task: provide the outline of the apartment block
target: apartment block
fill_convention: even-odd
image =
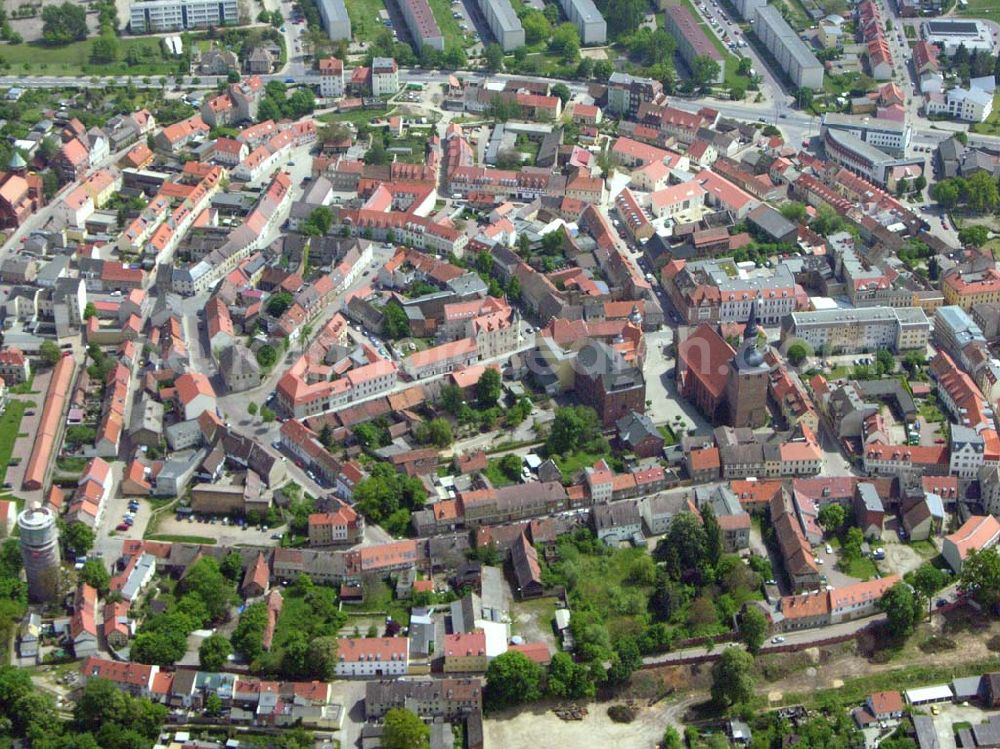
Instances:
[[[561,6],[569,21],[575,25],[579,32],[582,45],[603,45],[607,39],[607,26],[605,20],[592,0],[561,0]]]
[[[764,45],[771,53],[795,86],[816,89],[823,88],[823,66],[784,19],[775,6],[766,5],[756,8],[754,32]]]
[[[317,0],[318,7],[322,21],[330,39],[335,41],[342,40],[350,41],[352,34],[351,24],[344,0]]]
[[[425,45],[439,51],[444,51],[444,38],[427,0],[399,0],[399,6],[414,44],[415,51],[418,55]]]
[[[782,326],[782,341],[800,340],[809,345],[814,351],[827,350],[833,353],[855,353],[886,348],[896,352],[926,348],[930,333],[930,322],[921,308],[864,307],[866,308],[838,309],[794,312],[784,319]]]
[[[151,0],[147,2],[135,2],[130,5],[130,31],[137,34],[190,29],[234,24],[239,23],[238,0]]]
[[[525,33],[521,23],[508,0],[479,0],[478,4],[489,26],[492,33],[504,51],[511,51],[525,45]]]
[[[713,83],[723,83],[725,75],[725,61],[719,50],[706,34],[703,27],[693,16],[686,6],[681,5],[669,6],[665,14],[667,31],[671,33],[676,41],[678,49],[689,70],[693,70],[694,62],[698,57],[706,57],[716,62],[720,67]]]

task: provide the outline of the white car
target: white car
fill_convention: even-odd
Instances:
[[[785,638],[782,636],[776,636],[771,639],[772,644],[780,644],[784,642],[785,642]]]
[[[831,545],[827,544],[825,548],[825,550],[827,554],[831,554],[833,553],[833,549]]]

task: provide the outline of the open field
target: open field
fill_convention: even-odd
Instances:
[[[104,64],[91,63],[92,48],[95,38],[60,46],[53,46],[34,43],[15,45],[3,45],[0,49],[0,55],[16,73],[80,76],[98,75],[166,76],[177,73],[177,61],[162,57],[160,39],[156,37],[122,38],[118,40],[118,53],[116,62]],[[130,49],[137,49],[148,62],[132,65],[124,61]]]
[[[28,406],[29,402],[25,401],[14,400],[9,403],[0,419],[0,484],[6,479],[6,474],[13,450],[14,444],[18,437],[20,423],[24,413]]]
[[[382,0],[353,0],[346,5],[351,22],[351,27],[354,40],[361,42],[372,42],[376,33],[383,26],[379,13],[387,8]]]
[[[968,0],[967,5],[961,7],[956,4],[954,11],[955,15],[976,18],[984,18],[988,20],[1000,21],[1000,0]]]

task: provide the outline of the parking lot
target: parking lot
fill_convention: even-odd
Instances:
[[[222,524],[222,519],[214,519],[215,523],[205,519],[179,519],[172,515],[159,522],[156,535],[185,536],[195,538],[214,538],[217,545],[233,546],[238,544],[257,546],[275,545],[279,542],[274,536],[287,530],[286,525],[261,531],[259,527],[250,527],[242,528],[238,525]]]

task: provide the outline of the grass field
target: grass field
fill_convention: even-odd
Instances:
[[[168,534],[153,534],[145,537],[149,540],[176,543],[188,543],[204,545],[214,545],[218,542],[214,538],[192,535]]]
[[[31,43],[16,45],[3,45],[0,49],[0,55],[11,67],[13,71],[34,74],[89,76],[94,75],[113,75],[150,76],[171,75],[177,72],[177,61],[162,58],[160,38],[119,38],[117,61],[109,64],[95,64],[91,62],[91,49],[96,39],[92,38],[62,46],[53,46]],[[127,64],[124,60],[129,50],[135,48],[156,62],[134,65]]]
[[[346,5],[351,22],[351,27],[354,39],[361,42],[371,42],[375,37],[376,32],[383,27],[380,12],[385,10],[385,3],[381,0],[354,0]]]
[[[843,573],[851,577],[857,578],[864,581],[874,578],[878,571],[873,561],[867,557],[860,557],[853,560],[840,568]],[[843,566],[843,559],[841,563]]]
[[[1000,21],[1000,1],[996,0],[968,0],[968,4],[964,7],[961,7],[956,4],[955,11],[955,15],[977,18],[983,18],[987,20]]]
[[[10,402],[0,419],[0,484],[5,480],[15,441],[18,437],[20,424],[23,415],[28,406],[28,402],[15,400]]]
[[[992,253],[995,259],[1000,260],[1000,238],[988,240],[984,247],[985,249],[989,249]]]
[[[495,458],[488,461],[487,469],[484,473],[494,487],[500,487],[514,484],[502,471],[499,466],[499,459]]]
[[[356,126],[369,123],[376,117],[382,117],[387,114],[386,110],[378,109],[369,109],[365,110],[359,110],[340,113],[330,113],[322,115],[318,118],[323,122],[332,123],[350,123]]]
[[[429,4],[444,38],[446,50],[453,48],[465,49],[469,44],[469,40],[459,26],[459,21],[452,17],[452,7],[447,0],[429,0]]]

